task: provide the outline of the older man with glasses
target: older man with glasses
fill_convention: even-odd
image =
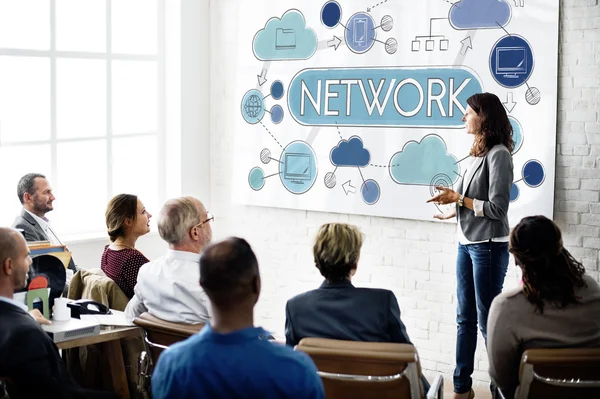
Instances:
[[[207,323],[210,319],[210,312],[207,297],[200,285],[199,261],[201,252],[210,242],[212,238],[211,224],[215,217],[207,211],[201,201],[193,197],[188,196],[169,200],[165,204],[159,214],[158,227],[159,235],[170,245],[167,254],[160,258],[143,265],[139,272],[134,294],[125,311],[127,317],[132,319],[145,311],[165,321],[190,324]]]

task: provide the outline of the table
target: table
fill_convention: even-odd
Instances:
[[[120,338],[141,337],[141,329],[133,326],[131,327],[115,327],[108,329],[101,329],[99,335],[69,340],[57,343],[58,349],[67,349],[96,344],[101,344],[101,350],[104,356],[107,356],[114,391],[121,399],[130,399],[130,395],[127,380],[124,361],[120,343]]]

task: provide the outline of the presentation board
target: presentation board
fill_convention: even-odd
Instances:
[[[234,82],[237,107],[235,118],[233,201],[243,204],[425,220],[441,210],[434,204],[426,204],[438,185],[455,188],[468,162],[473,136],[466,133],[462,119],[470,96],[484,91],[496,94],[504,104],[512,125],[515,144],[513,152],[514,172],[509,218],[513,226],[524,215],[543,214],[552,218],[555,169],[559,0],[423,0],[415,1],[383,0],[372,1],[338,0],[334,1],[268,1],[240,2],[236,56],[239,71]]]

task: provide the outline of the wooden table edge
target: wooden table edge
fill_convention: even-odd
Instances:
[[[124,338],[135,337],[141,337],[141,329],[135,325],[130,327],[116,327],[115,329],[107,330],[101,330],[99,335],[84,337],[56,343],[57,347],[62,350],[101,343]]]

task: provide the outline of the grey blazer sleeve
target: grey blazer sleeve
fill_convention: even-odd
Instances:
[[[489,175],[489,200],[484,202],[483,207],[485,217],[492,219],[501,220],[506,218],[510,201],[510,193],[513,182],[513,164],[511,154],[507,151],[494,151],[487,156]]]

